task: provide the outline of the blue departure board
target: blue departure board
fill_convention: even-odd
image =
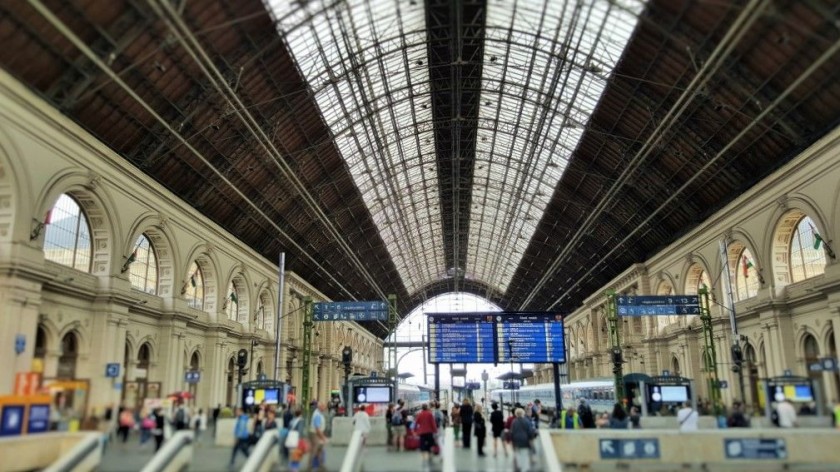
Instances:
[[[562,363],[566,362],[563,319],[562,315],[545,313],[517,313],[499,316],[497,326],[498,362],[537,363]]]
[[[488,314],[430,314],[428,318],[429,350],[429,363],[495,363],[494,328],[493,317]]]
[[[529,363],[562,363],[566,362],[563,319],[562,315],[553,313],[493,312],[478,313],[433,313],[428,315],[429,351],[429,363],[489,363],[506,362]]]

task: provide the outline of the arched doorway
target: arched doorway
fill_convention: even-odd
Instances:
[[[200,371],[200,361],[198,352],[197,351],[192,354],[189,364],[189,371],[196,372]],[[190,402],[193,406],[200,403],[197,402],[198,387],[198,383],[192,382],[187,385],[192,398]]]
[[[670,373],[674,376],[680,376],[681,371],[680,370],[680,363],[676,356],[672,357],[671,366],[672,372]]]
[[[57,378],[62,379],[75,379],[76,366],[78,357],[78,339],[76,333],[71,331],[62,338],[61,345],[61,354],[59,358],[57,374]]]
[[[826,396],[827,399],[832,399],[840,397],[840,372],[829,372],[831,381],[834,385],[834,394],[830,396]],[[828,356],[836,360],[838,357],[835,339],[833,330],[828,333],[827,352]],[[830,393],[828,388],[826,388],[826,393]]]
[[[226,404],[230,406],[234,405],[236,403],[234,395],[235,395],[235,387],[236,367],[233,357],[229,361],[227,368],[227,379],[226,400]]]
[[[43,369],[46,358],[47,350],[48,349],[46,332],[40,323],[37,328],[35,342],[34,353],[34,357],[40,364],[40,369],[33,368],[33,370],[43,372]]]
[[[805,371],[808,372],[808,377],[813,381],[822,381],[822,372],[809,370],[809,366],[815,363],[819,363],[819,358],[820,354],[818,344],[816,339],[812,334],[807,334],[803,339],[803,351],[804,355]]]

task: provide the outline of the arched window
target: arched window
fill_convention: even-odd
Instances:
[[[90,272],[92,259],[92,241],[89,223],[85,214],[76,200],[67,194],[62,194],[53,207],[47,214],[45,221],[46,227],[44,249],[45,259],[85,272]]]
[[[755,265],[755,259],[748,248],[744,247],[738,254],[735,264],[735,295],[736,301],[744,300],[756,296],[758,292],[759,286],[758,274]]]
[[[62,351],[59,359],[57,375],[58,378],[69,379],[75,378],[75,372],[78,355],[78,340],[77,335],[73,332],[68,332],[63,338],[61,344]]]
[[[678,322],[678,317],[673,315],[659,315],[661,316],[656,316],[657,330],[660,334],[664,333],[665,328],[670,324]],[[663,296],[672,295],[674,291],[671,283],[666,280],[662,280],[657,288],[656,295]]]
[[[267,316],[266,311],[267,307],[266,302],[266,298],[265,294],[260,294],[258,301],[258,305],[255,314],[255,329],[266,329],[266,318]]]
[[[680,364],[677,358],[676,357],[672,357],[671,368],[671,375],[676,376],[680,376],[681,374],[680,368]]]
[[[150,294],[157,294],[158,282],[158,259],[154,248],[146,234],[141,234],[135,243],[135,248],[129,260],[133,260],[130,265],[130,272],[129,277],[132,287]]]
[[[225,303],[225,311],[227,315],[227,318],[234,321],[238,321],[239,301],[239,294],[235,285],[232,280],[228,287],[226,296],[227,296]]]
[[[685,294],[693,295],[699,293],[700,289],[704,287],[710,291],[710,301],[712,296],[711,291],[711,280],[708,274],[699,263],[691,266],[688,272],[688,276],[686,281]],[[686,325],[698,317],[696,314],[682,317]]]
[[[826,262],[824,251],[822,247],[822,239],[817,237],[818,233],[812,219],[804,215],[799,221],[796,226],[791,239],[789,254],[789,264],[791,281],[795,283],[824,273]]]
[[[195,260],[191,265],[188,271],[189,277],[186,288],[187,288],[185,296],[189,306],[196,309],[203,310],[205,301],[205,285],[202,270]]]

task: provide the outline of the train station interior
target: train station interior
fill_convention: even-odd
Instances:
[[[330,422],[325,470],[673,470],[682,463],[712,470],[840,469],[840,369],[837,350],[840,334],[840,222],[840,3],[821,0],[0,0],[0,347],[0,470],[190,470],[228,470],[237,406],[302,407],[307,422],[321,401]],[[393,451],[387,403],[409,401],[413,415],[438,400],[446,411],[466,398],[488,411],[498,402],[506,418],[518,403],[528,413],[540,399],[528,468],[506,453],[485,457],[442,424],[438,457]],[[565,429],[565,408],[585,403],[608,415],[615,407],[641,415],[643,433]],[[282,438],[251,444],[254,458],[234,464],[235,470],[285,470]],[[140,444],[142,418],[160,408],[166,417],[162,454]],[[174,414],[181,408],[208,417],[204,437],[169,430]],[[676,412],[686,401],[700,418],[696,447],[685,448]],[[364,403],[374,431],[358,437],[349,416]],[[116,436],[124,409],[138,418],[127,447]],[[793,403],[797,428],[776,427],[778,404]],[[737,410],[753,421],[748,431],[727,428],[727,417]]]

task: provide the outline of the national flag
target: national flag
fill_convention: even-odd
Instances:
[[[754,267],[752,262],[746,255],[742,255],[742,264],[743,274],[745,278],[748,277],[749,271],[750,268]]]
[[[52,209],[51,209],[45,213],[44,224],[47,225],[51,224],[52,216]]]
[[[128,258],[126,262],[127,265],[133,263],[137,258],[137,251],[136,248]]]
[[[809,225],[813,233],[814,237],[813,249],[817,251],[820,247],[823,241],[822,237],[819,234],[816,230],[814,226],[809,223]]]
[[[197,287],[196,286],[195,273],[193,273],[190,277],[190,283],[193,288]]]
[[[238,304],[238,298],[235,291],[230,293],[230,300],[234,303]]]

